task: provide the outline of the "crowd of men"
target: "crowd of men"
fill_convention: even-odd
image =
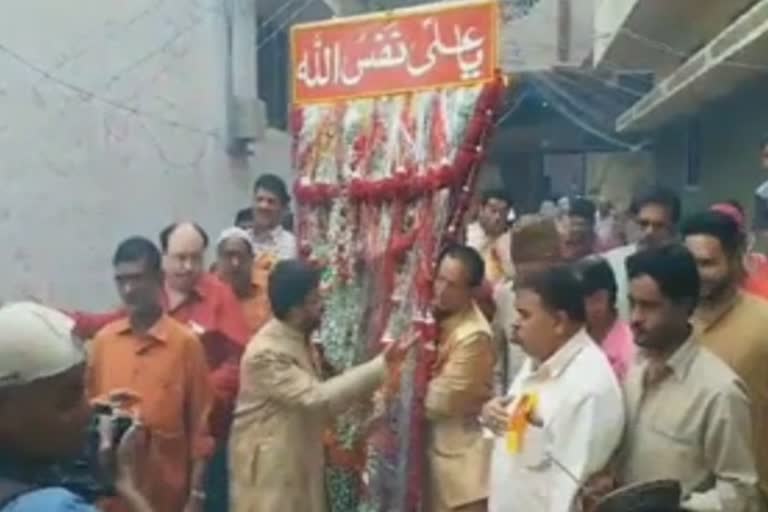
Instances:
[[[768,315],[764,259],[748,250],[750,237],[743,209],[734,201],[714,205],[681,221],[680,199],[670,190],[656,187],[637,196],[630,209],[636,239],[628,243],[617,236],[618,218],[602,241],[598,224],[611,211],[581,197],[564,203],[568,209],[523,217],[510,227],[504,223],[503,195],[498,191],[485,194],[475,228],[487,235],[475,247],[490,267],[509,260],[512,272],[494,281],[497,352],[507,349],[498,362],[497,375],[511,376],[511,384],[502,377],[502,393],[485,405],[480,419],[495,440],[489,472],[488,509],[494,512],[522,510],[588,510],[610,491],[625,490],[612,502],[624,504],[599,510],[687,510],[700,511],[763,510],[768,489],[768,415]],[[681,493],[677,503],[646,505],[638,496],[644,492],[659,499],[669,492],[663,481],[678,481]]]
[[[738,203],[721,203],[682,220],[680,202],[674,192],[656,187],[637,196],[630,209],[632,228],[627,228],[608,202],[577,198],[509,222],[511,204],[503,191],[487,191],[462,243],[445,247],[435,264],[433,314],[438,325],[436,360],[424,400],[427,430],[424,500],[426,512],[643,511],[753,512],[763,510],[768,492],[768,312],[764,258],[750,252],[746,218]],[[34,303],[5,304],[0,310],[0,512],[52,511],[259,512],[326,512],[325,431],[334,415],[371,396],[396,374],[416,335],[389,344],[372,360],[342,373],[329,371],[321,349],[310,342],[324,315],[321,270],[297,259],[296,239],[286,226],[289,197],[284,181],[266,174],[255,182],[253,207],[242,211],[215,241],[216,261],[207,266],[208,234],[194,222],[173,223],[161,232],[158,245],[143,237],[130,237],[117,246],[112,262],[121,309],[101,314],[56,309]],[[58,483],[50,467],[80,451],[94,403],[106,403],[129,414],[134,423],[121,438],[101,424],[100,453],[110,455],[115,492],[91,504]]]

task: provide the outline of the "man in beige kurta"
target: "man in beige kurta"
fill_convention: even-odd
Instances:
[[[440,330],[434,376],[429,385],[425,401],[426,414],[429,421],[427,456],[429,472],[429,512],[484,512],[486,508],[491,445],[483,436],[477,418],[483,404],[492,396],[495,355],[490,326],[472,298],[472,290],[481,284],[483,279],[483,263],[479,254],[473,249],[463,246],[448,248],[440,259],[435,284],[435,313]]]
[[[701,300],[694,317],[698,341],[713,352],[731,367],[746,384],[751,403],[751,414],[755,445],[754,449],[763,494],[768,498],[768,302],[740,290],[744,273],[743,258],[746,246],[744,233],[737,222],[731,217],[718,211],[706,211],[688,217],[681,228],[686,245],[696,259],[702,283]]]
[[[699,297],[699,278],[694,260],[686,249],[675,245],[638,252],[627,260],[632,308],[632,327],[643,357],[629,370],[624,385],[629,424],[620,451],[617,477],[621,484],[628,485],[662,479],[679,480],[683,493],[682,509],[701,512],[756,512],[761,510],[750,417],[750,404],[742,381],[723,361],[697,343],[688,322]]]
[[[352,406],[355,402],[372,394],[385,378],[388,364],[397,364],[403,352],[393,344],[384,354],[325,382],[320,380],[318,362],[310,346],[310,334],[319,324],[323,308],[318,288],[319,273],[296,260],[287,260],[277,264],[270,277],[269,288],[270,301],[275,316],[250,342],[241,361],[241,383],[231,435],[230,452],[232,512],[326,512],[323,435],[331,417]]]

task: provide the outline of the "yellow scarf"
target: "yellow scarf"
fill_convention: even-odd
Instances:
[[[534,393],[526,393],[521,398],[509,418],[507,432],[507,449],[510,454],[517,454],[521,452],[523,447],[524,438],[530,422],[529,418],[533,415],[539,400],[538,394]]]

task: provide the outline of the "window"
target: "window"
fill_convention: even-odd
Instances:
[[[258,66],[257,72],[259,97],[265,104],[267,119],[269,126],[282,130],[288,130],[288,117],[290,97],[289,71],[290,59],[288,28],[285,23],[276,24],[271,22],[262,24],[260,19],[257,34],[258,54],[257,58]]]

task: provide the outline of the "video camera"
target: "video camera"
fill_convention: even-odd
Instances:
[[[116,460],[114,455],[123,437],[133,424],[135,420],[133,416],[114,406],[104,403],[96,403],[94,407],[92,416],[88,428],[86,440],[80,454],[72,460],[57,464],[53,469],[55,484],[65,488],[80,496],[88,502],[94,502],[98,499],[115,495]],[[102,448],[102,437],[105,431],[111,432],[111,454],[104,454]],[[109,422],[109,429],[104,429],[103,422]]]

